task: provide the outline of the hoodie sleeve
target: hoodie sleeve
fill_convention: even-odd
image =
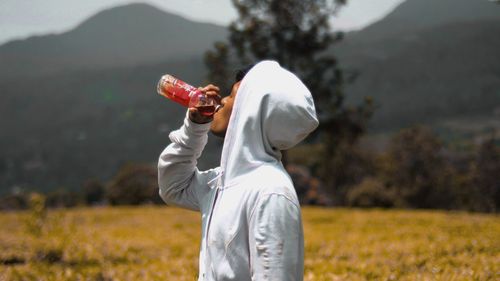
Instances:
[[[304,264],[303,247],[303,234],[300,209],[295,203],[284,195],[280,194],[270,194],[261,199],[255,208],[250,221],[250,253],[253,281],[276,281],[280,280],[299,281],[303,281],[303,268]]]
[[[217,173],[216,169],[201,172],[196,168],[197,160],[201,154],[207,142],[208,138],[207,134],[210,127],[210,123],[204,124],[197,124],[191,121],[186,113],[183,126],[179,129],[170,133],[169,137],[172,143],[166,147],[159,157],[158,168],[158,180],[160,197],[168,204],[174,205],[194,210],[200,210],[200,200],[209,189],[208,182],[212,179],[216,177]]]

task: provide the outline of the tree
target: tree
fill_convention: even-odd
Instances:
[[[160,201],[158,193],[157,172],[155,168],[149,165],[135,164],[127,164],[122,167],[112,181],[107,187],[106,196],[111,205],[136,205],[151,202],[158,202]]]
[[[402,130],[392,138],[388,150],[384,164],[383,171],[383,175],[386,185],[393,190],[398,203],[395,205],[417,208],[449,208],[454,207],[455,202],[453,186],[450,181],[452,173],[451,168],[447,163],[443,155],[443,146],[440,140],[433,134],[431,130],[425,127],[416,126]]]
[[[228,69],[230,63],[229,60],[229,48],[225,43],[219,42],[214,43],[214,51],[207,51],[205,55],[205,63],[210,71],[207,76],[207,80],[211,83],[219,86],[221,93],[230,93],[230,86],[228,78],[230,75]]]
[[[103,203],[105,194],[105,188],[104,186],[99,180],[95,179],[88,179],[83,185],[83,194],[85,201],[86,205],[92,205],[99,204]]]
[[[28,207],[28,203],[29,203],[27,194],[23,193],[11,193],[0,197],[0,211],[3,210],[18,210],[25,209]]]
[[[75,192],[68,191],[66,188],[60,188],[47,194],[46,199],[46,206],[50,208],[65,208],[74,207],[81,203],[81,197]]]
[[[347,196],[347,201],[349,206],[360,207],[394,207],[395,200],[393,192],[385,186],[383,182],[376,178],[370,177],[366,177],[360,184],[353,187],[349,189]]]
[[[334,163],[339,161],[341,145],[354,143],[365,130],[365,126],[373,111],[371,99],[357,107],[347,108],[344,104],[343,84],[351,79],[346,78],[337,61],[329,52],[332,45],[342,39],[342,33],[333,33],[330,24],[331,18],[347,0],[232,0],[233,4],[237,10],[239,18],[230,24],[228,43],[217,42],[214,50],[208,51],[205,56],[205,62],[209,70],[208,78],[217,83],[224,89],[230,89],[228,69],[236,64],[245,65],[251,62],[266,59],[274,59],[286,68],[297,74],[305,83],[311,91],[315,100],[318,114],[320,119],[319,136],[325,144],[320,174],[327,187],[335,194],[335,189],[343,183],[335,178],[335,169],[342,169]]]
[[[480,145],[473,166],[471,170],[473,187],[478,194],[480,204],[477,208],[482,211],[497,212],[500,208],[500,148],[495,143],[495,139],[491,138]]]

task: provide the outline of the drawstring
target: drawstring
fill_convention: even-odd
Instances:
[[[216,177],[215,177],[209,181],[208,182],[207,184],[210,186],[211,186],[211,184],[217,180],[217,184],[216,187],[218,188],[222,187],[222,177],[224,173],[224,172],[225,171],[221,170]]]

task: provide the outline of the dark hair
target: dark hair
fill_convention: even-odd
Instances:
[[[235,77],[235,82],[237,82],[241,81],[250,70],[256,64],[250,64],[238,70],[237,71]]]

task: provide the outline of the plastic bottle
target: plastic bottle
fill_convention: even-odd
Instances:
[[[187,83],[168,74],[164,74],[161,78],[158,83],[157,88],[157,92],[161,95],[166,97],[186,107],[192,108],[193,107],[197,108],[199,112],[203,115],[208,116],[213,115],[219,105],[216,99],[211,97],[207,97],[202,91],[188,84]]]

